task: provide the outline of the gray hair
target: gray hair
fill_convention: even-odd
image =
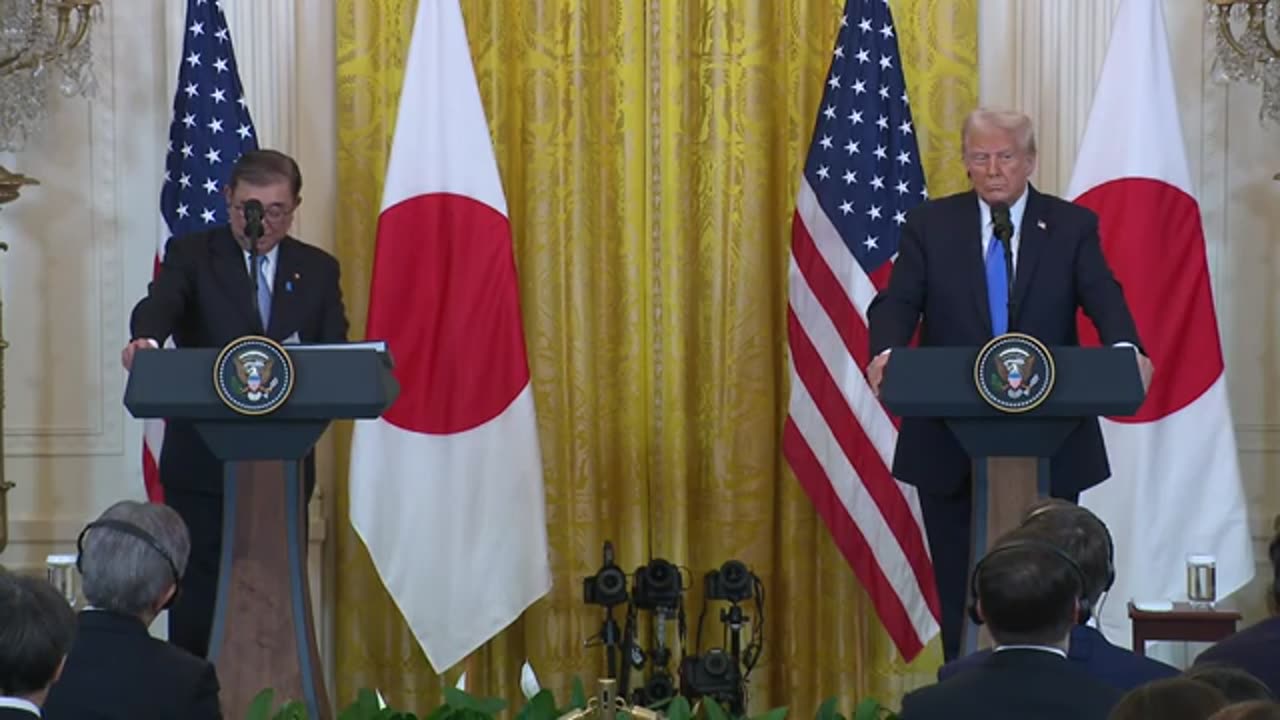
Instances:
[[[152,537],[158,548],[138,537],[110,526],[88,528],[82,543],[80,559],[84,595],[89,603],[96,608],[137,616],[155,610],[168,589],[175,584],[174,569],[179,576],[185,573],[190,549],[190,540],[187,528],[177,512],[165,505],[122,500],[108,508],[98,519],[122,522],[136,527]]]
[[[980,107],[972,111],[965,119],[962,131],[962,151],[967,151],[967,140],[974,129],[998,129],[1012,134],[1018,147],[1030,155],[1036,155],[1036,143],[1033,125],[1030,117],[1021,112],[1009,109]]]

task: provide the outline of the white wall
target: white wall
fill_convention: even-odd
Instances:
[[[3,257],[4,334],[11,344],[5,356],[5,472],[19,486],[9,494],[11,542],[0,561],[9,568],[39,570],[49,552],[74,552],[74,540],[82,525],[119,498],[144,498],[140,467],[141,423],[131,418],[120,403],[126,378],[118,356],[128,337],[128,311],[144,293],[162,224],[157,205],[186,5],[180,0],[130,0],[102,3],[102,20],[93,35],[99,94],[91,102],[50,93],[56,106],[45,132],[21,154],[0,156],[0,165],[39,178],[41,186],[25,188],[20,199],[0,210],[0,236],[12,249]],[[331,3],[309,0],[224,0],[234,47],[260,144],[295,155],[304,173],[304,198],[292,232],[307,241],[332,250],[336,176],[334,8]],[[331,660],[331,584],[324,560],[332,525],[332,456],[326,439],[320,453],[321,484],[312,508],[311,571],[323,653]]]
[[[1221,86],[1210,81],[1214,39],[1205,27],[1204,0],[1163,0],[1184,138],[1204,222],[1210,269],[1223,340],[1229,389],[1260,576],[1236,598],[1251,622],[1264,612],[1262,600],[1271,572],[1264,545],[1271,536],[1272,519],[1280,510],[1280,488],[1276,484],[1280,463],[1280,329],[1276,309],[1280,299],[1280,184],[1272,179],[1280,167],[1280,128],[1262,127],[1258,120],[1260,89],[1242,85]],[[979,35],[982,103],[1022,108],[1035,119],[1040,150],[1036,186],[1051,193],[1065,193],[1092,100],[1094,86],[1106,52],[1117,0],[981,0]]]

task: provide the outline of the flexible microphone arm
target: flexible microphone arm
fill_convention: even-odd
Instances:
[[[248,241],[249,265],[249,273],[251,284],[251,299],[255,317],[261,322],[261,311],[258,300],[259,293],[258,241],[264,234],[263,220],[264,209],[260,201],[252,199],[244,203],[243,210],[245,223],[244,233]],[[266,328],[262,326],[262,333],[266,334]]]
[[[1008,205],[1004,203],[996,203],[991,206],[994,233],[1002,246],[1006,269],[1007,293],[1007,331],[1013,331],[1013,322],[1016,305],[1014,299],[1014,264],[1012,246],[1012,241],[1014,230]]]

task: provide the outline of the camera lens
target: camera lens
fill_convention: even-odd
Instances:
[[[733,597],[749,595],[750,574],[746,566],[741,561],[729,560],[721,567],[720,578],[726,593]]]
[[[708,675],[719,677],[726,675],[729,669],[729,660],[725,654],[713,652],[705,656],[704,663],[704,668]]]
[[[611,597],[621,594],[625,588],[625,577],[619,568],[614,567],[605,568],[597,575],[596,582],[600,593],[607,597]]]

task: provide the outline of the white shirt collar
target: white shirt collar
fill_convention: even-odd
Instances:
[[[280,246],[278,244],[261,257],[265,258],[265,262],[262,269],[266,280],[266,284],[268,291],[274,291],[274,279],[276,272],[276,262]],[[248,251],[242,250],[245,260],[246,271],[250,273],[254,272]]]
[[[37,705],[30,701],[23,698],[6,696],[0,696],[0,708],[7,708],[24,710],[33,714],[39,718],[41,715],[41,710]]]
[[[1010,645],[999,645],[994,648],[994,652],[999,652],[1011,650],[1032,650],[1051,653],[1059,656],[1066,660],[1067,656],[1067,651],[1059,647],[1052,646],[1021,644],[1012,644]]]
[[[268,271],[275,266],[275,262],[279,251],[279,244],[278,244],[265,254],[266,262],[266,268]],[[250,261],[250,255],[248,251],[242,250],[246,263],[247,268]],[[989,209],[988,211],[988,219],[989,217]]]

